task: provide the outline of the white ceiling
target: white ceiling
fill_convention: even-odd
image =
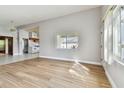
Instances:
[[[48,5],[21,5],[22,6],[16,5],[17,6],[11,5],[12,6],[8,5],[4,6],[6,5],[2,6],[0,6],[0,25],[9,25],[10,21],[13,20],[15,24],[15,25],[19,25],[28,24],[35,22],[49,19],[57,17],[66,15],[77,12],[93,8],[97,7],[99,6],[93,5],[89,5],[91,6],[85,5],[50,5],[52,6]]]

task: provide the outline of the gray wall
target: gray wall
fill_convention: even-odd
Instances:
[[[61,58],[70,59],[74,59],[90,61],[98,63],[100,62],[100,21],[101,13],[100,8],[97,8],[89,10],[73,14],[58,18],[51,20],[46,21],[41,24],[40,25],[40,32],[39,30],[40,38],[40,56],[52,57]],[[57,33],[65,33],[63,32],[70,33],[78,33],[79,35],[79,48],[75,50],[62,50],[56,49],[56,37]]]
[[[102,62],[106,72],[108,75],[110,80],[114,87],[124,87],[124,63],[121,62],[120,64],[118,61],[113,61],[112,64],[107,64],[109,63]],[[102,12],[103,16],[105,14],[105,10],[109,7],[107,6],[106,6],[101,9],[103,10]]]

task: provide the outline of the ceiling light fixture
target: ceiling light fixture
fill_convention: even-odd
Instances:
[[[16,27],[14,25],[14,21],[10,21],[10,23],[9,30],[13,32],[14,31],[16,31]]]

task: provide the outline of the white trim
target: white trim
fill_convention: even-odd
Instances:
[[[124,66],[124,62],[118,58],[117,57],[113,57],[113,60],[117,62],[121,65]]]
[[[13,56],[20,55],[17,53],[13,53]]]
[[[106,69],[105,72],[109,81],[113,88],[117,88],[117,86],[114,81],[111,77],[108,71]]]
[[[117,86],[109,73],[106,68],[105,65],[106,64],[105,61],[103,61],[101,62],[105,71],[105,73],[112,87],[113,88],[117,88]]]
[[[110,11],[113,6],[114,5],[110,5],[110,7],[109,5],[104,15],[103,16],[102,20],[103,22]]]
[[[74,62],[76,60],[74,59],[63,58],[53,57],[43,56],[39,56],[40,58],[44,58],[53,59],[66,61]],[[81,63],[84,63],[96,65],[101,65],[101,63],[99,62],[91,61],[81,60],[77,60]]]

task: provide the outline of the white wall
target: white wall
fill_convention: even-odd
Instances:
[[[98,63],[99,65],[100,59],[100,19],[101,15],[100,8],[96,8],[94,9],[88,10],[66,16],[51,20],[46,21],[41,24],[40,25],[40,33],[39,31],[40,37],[40,56],[54,57],[58,58],[75,59],[81,60],[92,61],[92,63]],[[56,37],[57,33],[65,33],[63,32],[70,33],[78,33],[79,35],[79,48],[75,50],[62,50],[56,49]]]
[[[13,32],[9,31],[9,29],[8,28],[4,26],[0,26],[0,36],[9,36],[13,37],[13,55],[17,55],[18,53],[18,49],[17,36],[17,32],[15,31]]]
[[[114,88],[115,87],[124,87],[124,62],[123,65],[117,62],[118,61],[113,61],[115,62],[112,62],[112,64],[107,64],[109,63],[102,62],[105,69],[105,71],[107,74]],[[105,12],[105,11],[108,7],[109,6],[105,6],[101,9],[103,10],[102,13],[104,16]],[[113,60],[114,60],[114,59],[113,58]]]
[[[8,44],[8,38],[6,38],[5,41],[5,54],[8,54],[8,47],[9,49]]]

